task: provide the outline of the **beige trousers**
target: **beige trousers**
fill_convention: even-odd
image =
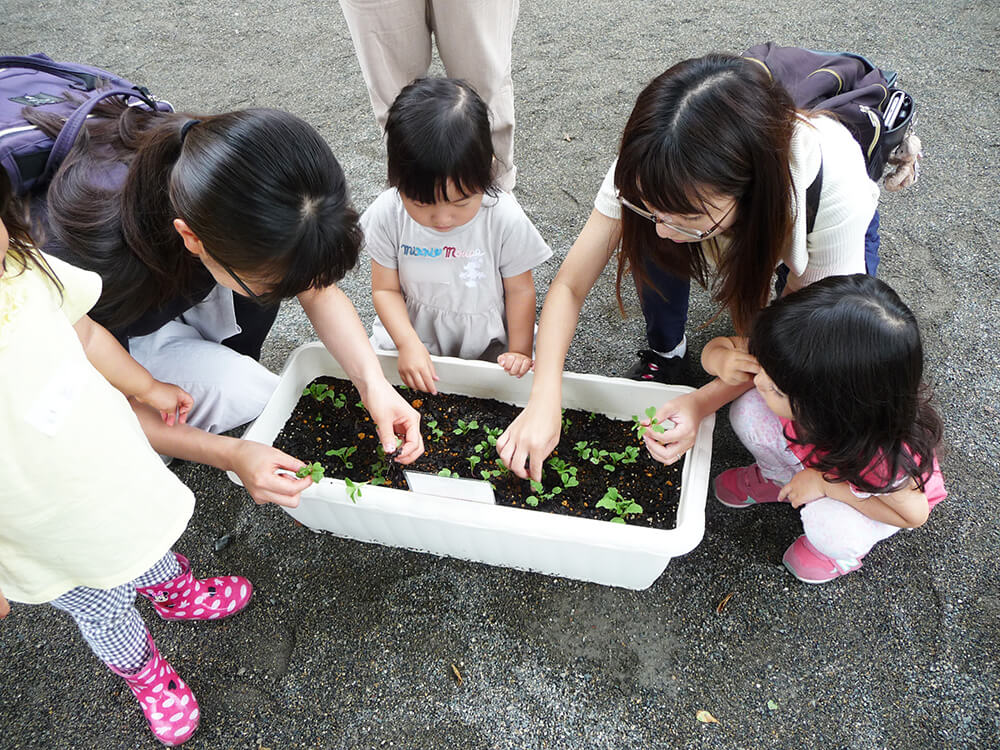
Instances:
[[[464,79],[472,85],[488,105],[491,114],[494,151],[497,158],[496,173],[499,186],[508,192],[514,187],[516,172],[513,161],[514,110],[511,71],[511,46],[519,8],[519,0],[339,0],[348,25],[379,128],[384,128],[389,108],[403,86],[426,74],[431,63],[431,44],[432,34],[448,77]]]

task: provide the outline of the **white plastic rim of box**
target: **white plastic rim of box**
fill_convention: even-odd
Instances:
[[[703,537],[714,422],[714,415],[702,420],[694,446],[684,459],[675,528],[660,529],[452,499],[366,484],[357,503],[350,502],[343,480],[326,478],[303,493],[298,508],[283,508],[304,526],[350,539],[630,589],[649,588],[672,558],[693,550]],[[592,411],[625,421],[692,388],[566,372],[563,376],[563,407]],[[296,405],[306,385],[322,375],[346,379],[345,372],[319,341],[298,347],[287,361],[278,386],[262,413],[243,437],[271,445]],[[507,375],[499,366],[484,362],[434,356],[439,392],[493,399],[518,405],[528,402],[532,374],[519,379]],[[387,380],[400,385],[395,353],[377,352]],[[238,484],[239,478],[230,471],[229,477]]]

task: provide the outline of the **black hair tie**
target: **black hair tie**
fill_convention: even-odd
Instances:
[[[189,130],[195,125],[201,122],[201,120],[195,119],[190,119],[185,122],[180,131],[180,140],[182,144],[187,136]]]

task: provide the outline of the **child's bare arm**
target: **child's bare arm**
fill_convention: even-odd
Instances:
[[[416,332],[410,320],[400,285],[398,271],[372,261],[372,286],[374,307],[380,319],[399,351],[399,371],[401,379],[408,387],[431,393],[437,393],[433,382],[438,379],[427,349]]]
[[[176,421],[183,423],[193,404],[193,398],[186,392],[177,386],[156,380],[123,348],[109,331],[85,315],[78,320],[74,327],[89,361],[113,386],[127,396],[136,398],[158,410],[166,423],[172,425]]]
[[[532,354],[536,308],[536,293],[531,270],[503,279],[505,306],[505,311],[509,335],[508,350],[530,358]]]
[[[814,469],[803,469],[779,493],[780,498],[789,500],[795,508],[821,497],[828,497],[851,506],[867,517],[899,528],[915,528],[920,526],[928,519],[929,511],[926,495],[916,487],[916,483],[911,480],[908,486],[891,492],[872,495],[866,498],[859,498],[845,482],[827,482],[820,472]]]
[[[0,619],[4,618],[8,615],[10,611],[10,607],[9,603],[6,599],[0,590]]]
[[[702,351],[701,360],[703,368],[708,374],[715,375],[728,385],[740,385],[750,381],[760,368],[755,358],[747,352],[747,339],[743,337],[717,337],[708,342]]]

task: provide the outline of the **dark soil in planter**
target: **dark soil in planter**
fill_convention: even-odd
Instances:
[[[579,410],[565,410],[561,441],[551,456],[576,469],[576,486],[566,487],[547,459],[542,482],[545,494],[560,486],[562,491],[532,507],[526,499],[543,494],[533,491],[528,483],[507,472],[488,478],[494,485],[497,504],[611,521],[617,515],[609,509],[594,507],[610,487],[641,505],[643,513],[626,516],[627,523],[669,529],[675,526],[682,464],[666,467],[652,459],[630,423]],[[381,458],[374,426],[351,381],[322,377],[312,383],[327,385],[331,391],[321,402],[311,395],[303,395],[273,445],[305,462],[319,462],[325,467],[325,476],[365,483],[377,475],[385,475],[385,485],[406,490],[407,486],[400,466]],[[496,451],[484,428],[492,429],[497,437],[519,413],[521,408],[494,400],[447,394],[431,395],[399,388],[400,392],[421,414],[425,453],[409,468],[434,474],[445,468],[464,478],[482,479],[481,471],[501,471]],[[575,445],[584,440],[591,449],[623,454],[628,446],[639,448],[632,463],[602,457],[596,462],[582,458]],[[326,452],[356,446],[356,451],[343,459]],[[476,422],[478,427],[458,435],[459,421]],[[474,468],[468,458],[480,457]]]

